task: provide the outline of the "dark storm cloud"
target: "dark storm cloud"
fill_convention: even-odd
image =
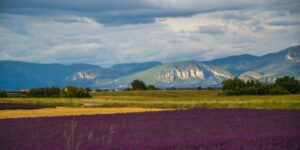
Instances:
[[[71,11],[88,12],[108,11],[115,10],[124,10],[146,8],[153,8],[153,6],[149,5],[147,2],[138,0],[2,0],[0,8],[17,8],[46,9],[67,10]]]
[[[26,14],[33,16],[40,15],[73,14],[92,17],[96,20],[104,24],[125,24],[148,23],[154,22],[155,18],[191,16],[195,14],[219,11],[233,10],[250,9],[258,7],[265,9],[274,7],[275,8],[280,6],[274,5],[265,5],[268,3],[258,0],[251,2],[245,2],[241,0],[235,1],[230,0],[221,2],[216,0],[206,1],[187,0],[186,4],[191,4],[186,6],[183,2],[175,0],[164,0],[160,1],[150,0],[62,0],[58,1],[50,0],[2,0],[0,3],[0,12]],[[290,2],[286,2],[279,8],[286,9],[290,9],[294,8],[298,1],[288,0]],[[246,20],[248,16],[243,16],[236,14],[231,14],[233,15],[224,16],[224,19],[233,19]],[[279,4],[278,0],[274,0]]]

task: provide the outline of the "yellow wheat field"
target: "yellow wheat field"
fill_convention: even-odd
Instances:
[[[128,113],[139,112],[159,111],[165,110],[167,109],[157,109],[137,108],[74,108],[62,107],[59,107],[55,108],[45,108],[41,109],[23,110],[1,110],[0,113],[0,119],[11,118],[24,118],[41,117],[60,116],[80,115],[104,114]]]

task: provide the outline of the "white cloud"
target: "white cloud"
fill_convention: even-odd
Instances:
[[[49,63],[84,63],[97,64],[105,66],[117,63],[150,61],[155,60],[167,62],[186,60],[206,60],[219,57],[248,53],[258,55],[276,51],[291,46],[298,44],[300,40],[299,33],[299,26],[294,20],[299,18],[299,14],[295,13],[294,14],[284,10],[276,11],[255,9],[253,10],[237,10],[215,11],[207,13],[200,13],[192,16],[180,17],[168,17],[156,18],[156,22],[144,24],[127,24],[115,26],[106,26],[91,17],[79,15],[48,16],[40,17],[24,15],[0,14],[0,59],[20,60],[27,61]],[[170,5],[178,6],[177,2],[173,1]]]

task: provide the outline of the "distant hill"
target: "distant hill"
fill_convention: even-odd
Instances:
[[[245,55],[232,56],[208,61],[188,61],[169,63],[152,62],[117,64],[107,68],[94,65],[82,64],[67,65],[57,64],[41,64],[13,61],[0,61],[0,87],[9,90],[17,90],[26,88],[54,86],[63,87],[71,84],[79,86],[95,88],[125,88],[129,86],[131,81],[135,79],[139,79],[144,81],[148,84],[153,84],[161,88],[174,87],[195,87],[200,86],[204,87],[213,86],[219,86],[224,79],[231,78],[236,76],[244,80],[255,79],[265,82],[272,82],[277,78],[286,75],[293,76],[300,79],[300,45],[296,46],[290,47],[281,51],[261,56]]]
[[[162,64],[159,62],[133,63],[127,64],[121,64],[115,65],[110,68],[103,68],[97,65],[81,64],[66,65],[58,64],[41,64],[25,62],[15,61],[0,61],[0,89],[13,90],[25,89],[37,87],[49,87],[51,86],[64,87],[68,85],[74,85],[88,87],[94,87],[96,80],[110,80],[115,78],[147,69]]]
[[[161,88],[172,87],[193,87],[202,85],[203,86],[217,86],[221,84],[219,83],[225,79],[233,77],[230,72],[225,70],[221,69],[195,61],[183,61],[185,62],[180,62],[163,64],[153,68],[131,75],[117,79],[111,84],[119,87],[128,87],[131,81],[135,79],[139,79],[144,81],[148,84],[152,84],[157,86]]]
[[[79,64],[70,65],[54,64],[40,64],[24,62],[16,61],[0,61],[0,88],[11,90],[16,90],[26,88],[40,87],[51,86],[65,86],[69,83],[64,82],[66,77],[71,75],[76,72],[83,70],[96,69],[101,68],[95,65]]]
[[[260,57],[246,54],[237,56],[232,56],[224,58],[201,62],[193,61],[178,62],[165,64],[131,75],[117,79],[111,84],[115,87],[127,87],[132,80],[136,79],[140,79],[149,84],[153,84],[161,88],[170,87],[195,87],[200,86],[204,87],[213,86],[219,86],[224,79],[231,78],[236,76],[242,79],[249,80],[251,79],[258,80],[265,82],[273,82],[277,78],[286,75],[293,76],[300,79],[300,45],[285,49],[276,53],[271,53]]]
[[[233,74],[234,76],[238,76],[245,72],[253,69],[253,61],[257,60],[259,57],[251,55],[245,54],[243,55],[233,56],[217,59],[212,60],[203,62],[203,63],[216,66],[223,69],[227,70]]]
[[[269,81],[273,81],[275,78],[286,75],[294,76],[298,78],[300,77],[300,46],[294,46],[296,47],[291,47],[276,53],[273,53],[265,55],[260,57],[255,61],[253,62],[253,66],[255,66],[251,71],[255,72],[261,75],[262,75],[261,81],[262,80]]]
[[[286,75],[294,76],[298,78],[300,77],[300,45],[296,46],[290,47],[276,53],[272,53],[258,57],[250,55],[246,55],[234,56],[221,59],[214,60],[206,62],[207,63],[223,69],[227,70],[233,74],[234,76],[238,76],[243,79],[249,80],[250,79],[256,79],[268,82],[272,82],[278,77]]]
[[[79,80],[92,80],[99,79],[97,80],[108,79],[113,79],[131,74],[151,68],[162,64],[159,62],[145,62],[143,63],[134,63],[116,64],[109,68],[100,68],[85,70],[74,73],[72,76],[68,77],[69,80],[74,80],[72,81]]]

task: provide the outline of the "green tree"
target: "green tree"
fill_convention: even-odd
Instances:
[[[81,88],[74,86],[69,86],[61,90],[60,96],[62,97],[77,98],[91,97],[91,96],[87,90],[83,88]]]
[[[140,80],[133,80],[131,83],[132,89],[135,90],[147,90],[147,88],[144,82]]]
[[[257,80],[247,80],[246,82],[246,86],[249,87],[253,86],[255,87],[259,87],[263,84]]]
[[[131,88],[126,88],[124,89],[122,90],[124,91],[131,91]]]
[[[242,80],[236,77],[233,79],[228,79],[223,81],[222,84],[222,90],[229,90],[229,89],[233,90],[238,88],[242,88],[246,86],[246,83]]]
[[[274,84],[262,83],[257,80],[250,80],[246,81],[246,82],[237,78],[233,78],[235,79],[230,79],[223,81],[222,85],[223,85],[222,89],[223,91],[222,95],[272,95],[287,94],[291,93],[289,91],[278,84]],[[286,86],[289,87],[291,86]]]
[[[213,87],[207,87],[207,90],[215,90],[215,88]]]
[[[276,85],[277,84],[272,84],[274,85],[270,87],[269,90],[269,94],[272,95],[280,95],[278,94],[283,95],[291,93],[285,89],[281,87]]]
[[[87,91],[90,92],[93,90],[88,87],[84,89]]]
[[[147,88],[147,90],[158,90],[158,88],[157,88],[153,85],[148,85]]]
[[[59,97],[60,95],[60,88],[55,87],[51,87],[49,90],[50,97]]]
[[[202,90],[202,87],[200,86],[196,88],[198,89],[196,90]]]
[[[281,78],[277,78],[275,82],[275,84],[285,89],[291,93],[296,94],[294,93],[299,93],[300,91],[300,82],[293,77],[285,76]]]
[[[52,87],[50,88],[33,88],[29,90],[28,96],[31,97],[59,97],[60,95],[60,89],[56,87]]]
[[[0,96],[1,98],[6,97],[8,97],[7,92],[5,90],[1,90],[0,88]]]

